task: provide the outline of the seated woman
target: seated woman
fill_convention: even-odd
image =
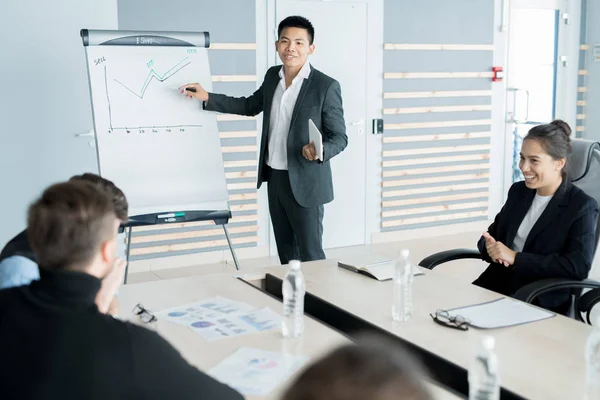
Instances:
[[[472,283],[511,297],[522,286],[537,280],[560,277],[585,280],[591,267],[595,245],[595,227],[598,214],[598,205],[596,201],[571,183],[568,174],[568,159],[571,152],[570,127],[566,122],[557,119],[551,123],[537,126],[531,129],[523,141],[519,166],[526,180],[512,184],[506,202],[492,224],[477,243],[484,260],[492,264]],[[538,300],[540,306],[562,314],[567,314],[570,304],[569,292],[564,289],[541,295]]]

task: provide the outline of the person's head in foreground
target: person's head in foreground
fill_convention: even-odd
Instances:
[[[88,181],[75,179],[68,182],[60,183],[50,186],[29,208],[27,234],[32,247],[37,256],[40,268],[48,270],[62,270],[83,272],[101,279],[105,278],[112,270],[117,258],[117,249],[116,236],[120,221],[115,210],[115,204],[111,191],[103,190],[98,185]]]
[[[283,396],[282,400],[429,400],[433,398],[424,384],[425,374],[417,361],[397,344],[378,339],[371,338],[337,348],[311,365],[299,375]]]
[[[27,285],[40,278],[38,264],[38,260],[28,238],[27,230],[24,230],[11,239],[0,251],[0,288],[8,288],[18,286]],[[68,182],[86,182],[92,184],[99,189],[104,192],[111,198],[115,208],[116,215],[121,222],[127,221],[128,211],[128,202],[123,192],[112,182],[96,174],[90,173],[84,173],[70,178]]]
[[[149,329],[105,316],[123,279],[124,261],[117,257],[116,235],[121,219],[117,214],[113,194],[92,182],[76,179],[50,186],[29,208],[27,234],[40,266],[40,279],[29,284],[0,291],[0,369],[3,399],[122,399],[136,397],[147,399],[203,399],[242,400],[238,392],[206,375],[190,364],[161,336]]]
[[[84,173],[84,174],[72,176],[69,180],[69,182],[73,182],[82,181],[91,183],[107,193],[112,199],[117,217],[122,221],[127,221],[128,215],[128,203],[125,195],[121,189],[116,186],[113,182],[94,173]]]

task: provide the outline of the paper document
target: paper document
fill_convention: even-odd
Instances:
[[[320,161],[323,161],[323,144],[322,135],[312,120],[313,119],[309,119],[309,141],[314,143],[317,156]]]
[[[242,347],[208,371],[210,375],[221,382],[230,386],[246,396],[265,396],[280,384],[285,381],[307,361],[309,357],[301,356],[296,356],[253,348]]]
[[[209,341],[251,333],[279,329],[281,325],[281,317],[268,308],[257,310],[247,304],[218,296],[200,302],[167,309],[156,313],[157,319],[167,321],[188,327],[205,339]]]
[[[509,298],[501,298],[488,302],[465,307],[448,310],[449,316],[460,316],[469,320],[472,327],[486,329],[505,327],[523,324],[546,319],[556,315],[551,312],[537,308],[526,303]]]
[[[272,330],[280,328],[282,320],[280,316],[268,308],[264,308],[259,310],[245,314],[239,316],[239,319],[245,324],[249,326],[251,330],[262,331]]]

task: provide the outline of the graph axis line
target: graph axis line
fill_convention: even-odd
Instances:
[[[112,128],[113,132],[115,130],[125,130],[146,129],[160,129],[181,128],[200,128],[204,126],[202,125],[166,125],[162,126],[144,126],[122,127],[116,127]]]
[[[109,113],[109,126],[111,133],[113,129],[112,124],[112,117],[111,104],[109,94],[107,78],[107,69],[106,65],[104,65],[104,69],[105,87],[108,105]]]

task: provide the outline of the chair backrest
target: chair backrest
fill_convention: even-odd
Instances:
[[[569,175],[573,183],[587,194],[592,197],[600,204],[600,143],[593,141],[582,139],[574,139],[572,142],[572,153],[569,160],[570,166],[570,170]],[[581,289],[576,289],[571,292],[575,295],[574,297],[573,308],[569,314],[572,316],[576,313],[581,314],[589,313],[594,304],[589,301],[585,301],[581,302]],[[596,222],[596,239],[594,253],[596,253],[600,236],[600,217]]]
[[[600,143],[582,139],[576,139],[572,141],[572,153],[569,160],[570,164],[570,176],[574,185],[580,188],[587,194],[595,199],[600,205]],[[600,217],[596,222],[596,249],[600,238]]]

